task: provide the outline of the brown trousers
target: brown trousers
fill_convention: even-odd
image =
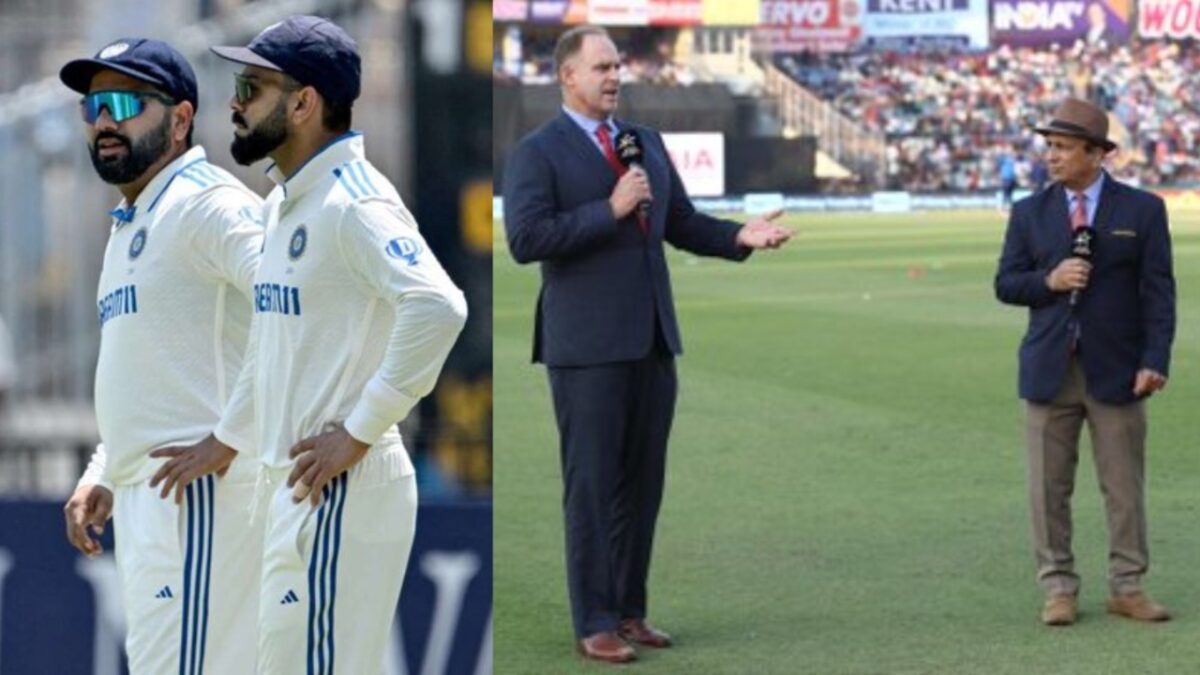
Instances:
[[[1125,594],[1138,591],[1149,562],[1147,542],[1144,491],[1145,442],[1147,427],[1144,401],[1120,405],[1102,403],[1086,393],[1084,372],[1078,359],[1073,358],[1059,393],[1050,404],[1027,403],[1026,431],[1028,450],[1028,483],[1038,583],[1046,593],[1078,594],[1079,578],[1074,569],[1070,499],[1073,492],[1082,424],[1086,420],[1093,447],[1095,465],[1105,505],[1109,542],[1109,583],[1112,594]]]

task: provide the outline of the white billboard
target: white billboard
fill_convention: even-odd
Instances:
[[[694,197],[704,197],[721,196],[725,194],[725,175],[724,134],[719,132],[694,132],[690,133],[663,133],[663,140],[689,196]]]

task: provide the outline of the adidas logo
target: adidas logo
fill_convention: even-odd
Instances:
[[[289,589],[289,590],[280,603],[284,605],[291,604],[299,602],[299,598],[293,591]]]
[[[174,597],[169,586],[164,586],[154,597],[157,599],[168,599]]]

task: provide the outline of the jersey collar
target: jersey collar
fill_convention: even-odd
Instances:
[[[289,176],[284,176],[274,163],[268,168],[267,175],[284,190],[284,198],[295,197],[305,192],[331,173],[334,168],[346,162],[365,159],[364,147],[362,133],[358,131],[350,131],[331,140],[319,149]]]
[[[161,169],[142,190],[131,207],[124,198],[110,213],[114,218],[114,227],[118,228],[133,221],[138,212],[150,213],[178,174],[194,164],[206,160],[206,153],[202,146],[196,145],[191,148]]]

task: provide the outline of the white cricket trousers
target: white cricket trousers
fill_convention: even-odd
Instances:
[[[150,488],[147,482],[116,487],[114,494],[114,526],[115,552],[127,622],[126,648],[131,675],[250,675],[256,671],[256,630],[264,523],[250,524],[250,507],[255,493],[256,461],[235,461],[225,477],[207,476],[187,486],[182,504],[176,506],[173,494],[161,500],[158,488]]]
[[[262,574],[258,640],[258,675],[379,675],[383,672],[386,650],[415,533],[417,502],[416,478],[404,447],[398,444],[387,448],[372,448],[362,461],[324,486],[320,505],[314,508],[309,499],[293,504],[292,490],[285,485],[291,467],[263,469],[269,496],[265,509],[266,530]]]

